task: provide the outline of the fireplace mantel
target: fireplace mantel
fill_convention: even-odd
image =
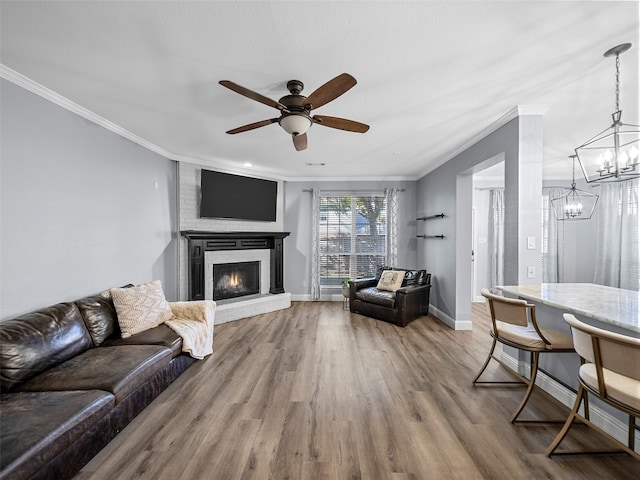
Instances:
[[[290,232],[218,232],[187,230],[179,232],[188,240],[189,288],[189,300],[205,300],[205,252],[210,251],[233,250],[270,249],[270,288],[269,293],[275,294],[284,293],[283,276],[283,239],[290,235]]]

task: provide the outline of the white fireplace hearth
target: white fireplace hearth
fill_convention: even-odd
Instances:
[[[216,302],[215,324],[219,324],[267,313],[288,308],[291,306],[291,293],[255,295],[223,300]]]

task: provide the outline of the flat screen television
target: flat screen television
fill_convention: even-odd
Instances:
[[[200,218],[220,218],[272,222],[276,222],[277,190],[277,182],[273,181],[207,170],[202,169],[201,174],[201,189]]]

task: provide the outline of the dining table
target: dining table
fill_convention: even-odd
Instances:
[[[526,285],[500,286],[495,287],[505,294],[527,300],[536,306],[538,320],[543,316],[541,323],[547,326],[562,327],[563,322],[562,313],[571,313],[584,322],[600,328],[630,336],[640,338],[640,317],[639,306],[640,292],[612,287],[588,283],[542,283]],[[554,317],[551,322],[549,316]]]
[[[627,336],[640,338],[639,292],[589,283],[543,283],[539,284],[508,285],[495,287],[506,296],[524,299],[535,306],[536,320],[540,326],[571,333],[570,327],[563,317],[563,313],[572,313],[581,321],[590,325]],[[548,393],[569,407],[573,403],[578,384],[577,376],[580,365],[580,359],[577,353],[556,353],[552,355],[540,355],[538,384]],[[625,431],[625,418],[621,417],[619,412],[607,405],[592,398],[592,413],[601,423],[605,430],[612,434],[622,435]],[[503,348],[503,353],[511,357],[520,370],[526,361],[525,352],[510,348]]]

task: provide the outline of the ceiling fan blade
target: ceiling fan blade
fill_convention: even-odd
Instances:
[[[272,124],[278,122],[279,118],[272,118],[274,119],[265,120],[253,123],[246,125],[230,130],[225,133],[229,134],[235,134],[251,130]]]
[[[298,135],[292,135],[294,145],[296,150],[299,151],[305,150],[307,147],[307,135],[305,132],[304,134]]]
[[[222,80],[218,83],[235,92],[254,100],[277,109],[286,111],[287,107],[279,102],[271,99],[258,93],[241,86],[233,82],[226,80]]]
[[[357,81],[354,77],[344,72],[318,88],[307,97],[306,104],[310,105],[312,109],[318,108],[335,99],[356,85]]]
[[[360,133],[364,133],[369,130],[369,126],[365,124],[351,120],[341,118],[337,117],[314,115],[313,118],[314,123],[324,126],[337,129],[354,132]]]

